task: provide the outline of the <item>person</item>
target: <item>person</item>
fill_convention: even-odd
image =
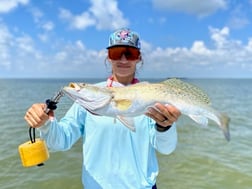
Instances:
[[[35,103],[27,111],[24,118],[32,128],[38,128],[41,136],[46,142],[49,149],[61,151],[70,149],[76,142],[79,138],[83,137],[83,156],[82,181],[85,189],[113,189],[117,188],[124,189],[152,189],[156,188],[156,179],[159,172],[156,151],[165,154],[169,154],[173,152],[176,147],[177,141],[177,132],[175,123],[181,114],[178,109],[170,105],[156,103],[154,107],[150,107],[145,115],[138,116],[134,118],[136,131],[134,132],[122,125],[122,123],[110,117],[95,115],[86,110],[78,104],[74,103],[61,120],[57,121],[52,110],[47,114],[43,111],[47,106],[43,103]],[[99,86],[107,86],[107,87],[132,85],[140,81],[136,78],[136,67],[142,60],[139,35],[136,32],[126,28],[122,28],[113,32],[109,37],[109,41],[107,60],[111,64],[112,74],[107,80],[96,84]]]

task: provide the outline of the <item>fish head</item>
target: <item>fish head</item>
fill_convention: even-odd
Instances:
[[[96,112],[94,111],[105,106],[109,103],[112,98],[112,94],[109,90],[104,87],[101,87],[85,83],[69,83],[69,85],[64,87],[63,91],[68,97],[76,102],[86,109],[94,113]]]

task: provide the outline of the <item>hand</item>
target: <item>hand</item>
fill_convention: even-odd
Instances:
[[[153,107],[149,108],[147,113],[145,114],[156,121],[156,123],[164,127],[167,127],[171,125],[178,120],[178,119],[181,114],[181,113],[176,107],[169,105],[164,105],[156,102],[155,107]]]
[[[31,127],[36,128],[40,127],[45,124],[45,123],[49,118],[50,117],[48,116],[53,117],[53,111],[50,111],[47,115],[44,111],[46,106],[46,104],[40,103],[36,103],[38,104],[33,104],[28,110],[25,115],[24,118]]]

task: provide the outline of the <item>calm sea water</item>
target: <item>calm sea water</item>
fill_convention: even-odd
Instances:
[[[173,154],[166,156],[158,154],[160,169],[160,173],[157,184],[159,189],[252,189],[252,92],[252,80],[246,79],[225,79],[221,80],[213,79],[193,80],[191,79],[187,81],[198,85],[208,93],[212,100],[213,106],[219,110],[227,113],[231,118],[230,130],[231,132],[231,141],[227,142],[224,138],[220,129],[211,122],[207,128],[202,128],[186,117],[182,117],[178,122],[179,143],[176,150]],[[22,167],[18,152],[18,146],[23,143],[29,140],[28,133],[28,128],[23,118],[24,114],[29,106],[36,102],[43,102],[52,96],[64,85],[73,80],[8,80],[0,79],[0,131],[1,135],[0,140],[0,189],[44,189],[48,188],[57,189],[82,189],[81,178],[82,152],[80,140],[71,150],[64,152],[51,152],[49,160],[45,162],[45,166],[26,168]],[[70,106],[71,102],[67,97],[63,97],[58,105],[56,116],[61,118]],[[90,82],[97,82],[94,80],[84,80]]]

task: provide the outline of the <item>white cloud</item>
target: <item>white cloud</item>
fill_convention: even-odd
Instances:
[[[72,17],[72,21],[71,26],[72,24],[73,28],[80,29],[85,29],[87,27],[95,25],[95,19],[90,15],[91,14],[87,12],[83,12],[81,15],[73,16]]]
[[[38,8],[37,7],[33,7],[30,9],[29,10],[31,13],[33,17],[35,23],[39,23],[41,19],[42,19],[44,15],[42,11]]]
[[[54,23],[52,21],[44,19],[44,15],[45,15],[40,9],[36,7],[31,7],[33,8],[29,9],[33,17],[34,22],[35,22],[38,27],[43,29],[45,31],[50,31],[54,29]]]
[[[227,40],[228,35],[229,37],[229,29],[228,27],[224,27],[224,28],[220,30],[221,29],[209,27],[210,32],[211,34],[211,38],[214,42],[217,47],[217,48],[221,48],[225,46],[226,46]]]
[[[32,16],[33,20],[35,24],[38,29],[41,29],[40,33],[37,34],[38,38],[43,42],[46,42],[50,40],[50,32],[54,30],[55,26],[54,22],[53,22],[49,20],[45,19],[45,15],[43,11],[37,7],[32,7],[28,9]]]
[[[25,68],[29,70],[33,68],[34,67],[28,65],[31,63],[32,64],[37,61],[37,59],[41,57],[40,53],[36,48],[34,44],[33,39],[27,35],[15,36],[11,33],[6,25],[0,23],[0,73],[5,73],[6,70],[7,75],[10,75],[9,71],[15,73],[14,69],[15,70],[19,71]],[[11,75],[14,76],[15,78],[15,75]],[[22,71],[21,74],[22,76]]]
[[[249,24],[250,24],[249,20],[246,18],[232,17],[229,21],[227,25],[232,28],[238,29],[243,28]]]
[[[250,12],[250,7],[246,7],[242,4],[236,4],[230,14],[231,14],[229,19],[227,23],[227,26],[233,29],[240,29],[245,27],[250,24],[249,18]],[[248,10],[249,8],[249,12]]]
[[[50,70],[50,73],[60,74],[61,76],[64,75],[64,77],[96,77],[99,75],[104,75],[105,69],[96,69],[102,66],[102,63],[106,55],[104,50],[99,52],[91,49],[87,49],[83,43],[79,40],[72,43],[66,44],[59,49],[58,48],[57,52],[50,56],[50,64],[54,66],[54,70]],[[44,71],[48,72],[48,64],[47,64],[43,66]]]
[[[1,67],[9,69],[10,67],[10,50],[12,45],[11,40],[12,42],[12,36],[7,27],[4,25],[0,23],[0,55],[0,70],[1,68]]]
[[[0,13],[6,13],[14,9],[20,5],[18,4],[25,5],[29,3],[29,0],[1,0],[0,3]]]
[[[99,51],[91,50],[86,48],[82,41],[78,40],[74,42],[68,42],[55,40],[51,43],[55,43],[53,47],[55,49],[46,49],[49,51],[45,52],[39,48],[35,42],[30,36],[22,34],[19,36],[13,36],[5,25],[1,24],[0,27],[0,77],[79,77],[83,76],[92,77],[93,70],[98,67],[103,66],[103,62],[106,55],[105,50]],[[101,69],[96,71],[94,77],[98,75],[105,75],[105,69]]]
[[[45,42],[47,42],[49,40],[49,36],[46,34],[39,34],[37,35],[40,40],[40,41]]]
[[[242,72],[246,76],[252,75],[252,37],[244,45],[240,40],[230,39],[230,30],[228,27],[218,28],[209,27],[209,32],[212,45],[208,46],[202,41],[194,41],[190,48],[181,47],[167,48],[155,47],[143,40],[142,45],[144,68],[138,73],[142,77],[146,77],[150,76],[159,78],[162,77],[207,77],[212,76],[217,73],[216,77],[240,77]],[[0,24],[0,76],[3,73],[10,77],[25,77],[29,76],[34,77],[96,77],[101,74],[100,78],[109,75],[108,71],[103,63],[106,56],[106,50],[97,51],[97,50],[88,49],[83,42],[79,40],[72,42],[60,41],[56,39],[52,40],[53,47],[46,52],[41,49],[30,36],[22,34],[19,36],[14,36],[4,24]]]
[[[91,7],[87,10],[78,15],[73,15],[69,10],[61,8],[60,10],[59,17],[69,23],[71,28],[75,29],[79,29],[83,30],[87,28],[87,27],[94,26],[98,29],[100,30],[109,29],[115,29],[124,26],[128,26],[129,22],[125,19],[123,17],[123,13],[119,10],[117,5],[117,1],[113,0],[109,1],[109,2],[105,0],[91,0]]]
[[[192,50],[190,51],[196,55],[200,55],[211,56],[212,54],[210,50],[208,49],[207,48],[204,43],[203,41],[195,41],[192,46],[190,50]]]
[[[196,41],[192,44],[191,48],[184,48],[180,47],[174,48],[161,48],[159,47],[155,48],[148,46],[148,48],[143,47],[144,54],[149,58],[144,59],[144,60],[148,66],[146,66],[144,74],[159,73],[158,77],[167,77],[170,73],[170,76],[185,77],[208,77],[222,70],[217,77],[241,77],[240,73],[245,73],[243,77],[247,77],[252,75],[252,64],[251,66],[252,58],[252,39],[249,39],[247,44],[243,44],[240,40],[229,39],[229,28],[225,27],[221,29],[215,28],[210,27],[209,29],[211,38],[214,46],[211,48],[206,46],[203,41]]]
[[[215,12],[219,9],[225,9],[227,5],[227,4],[226,0],[212,0],[210,1],[200,0],[158,0],[153,0],[153,4],[157,9],[173,11],[183,12],[199,16],[200,17],[207,16],[214,13]]]
[[[17,48],[19,53],[17,54],[22,55],[26,56],[27,54],[31,54],[36,53],[33,42],[32,38],[31,38],[28,36],[20,36],[22,37],[17,37],[15,40],[16,48]]]
[[[54,23],[51,21],[47,21],[46,23],[42,24],[42,28],[46,31],[50,31],[54,29]]]
[[[71,28],[74,29],[86,29],[87,27],[94,26],[96,22],[94,18],[94,16],[93,18],[89,12],[84,12],[79,15],[73,15],[69,10],[60,8],[62,9],[60,9],[59,17],[64,20],[68,22],[69,23]]]
[[[248,50],[250,52],[252,52],[252,38],[250,38],[247,46],[245,47],[247,51]]]
[[[109,2],[106,0],[91,0],[92,5],[89,10],[94,16],[97,22],[97,29],[114,29],[119,28],[124,26],[128,26],[129,23],[128,20],[124,19],[123,16],[123,12],[118,9],[118,5],[116,0],[110,0]]]
[[[73,16],[69,10],[62,8],[60,8],[59,11],[59,17],[64,20],[71,21],[71,20]]]

